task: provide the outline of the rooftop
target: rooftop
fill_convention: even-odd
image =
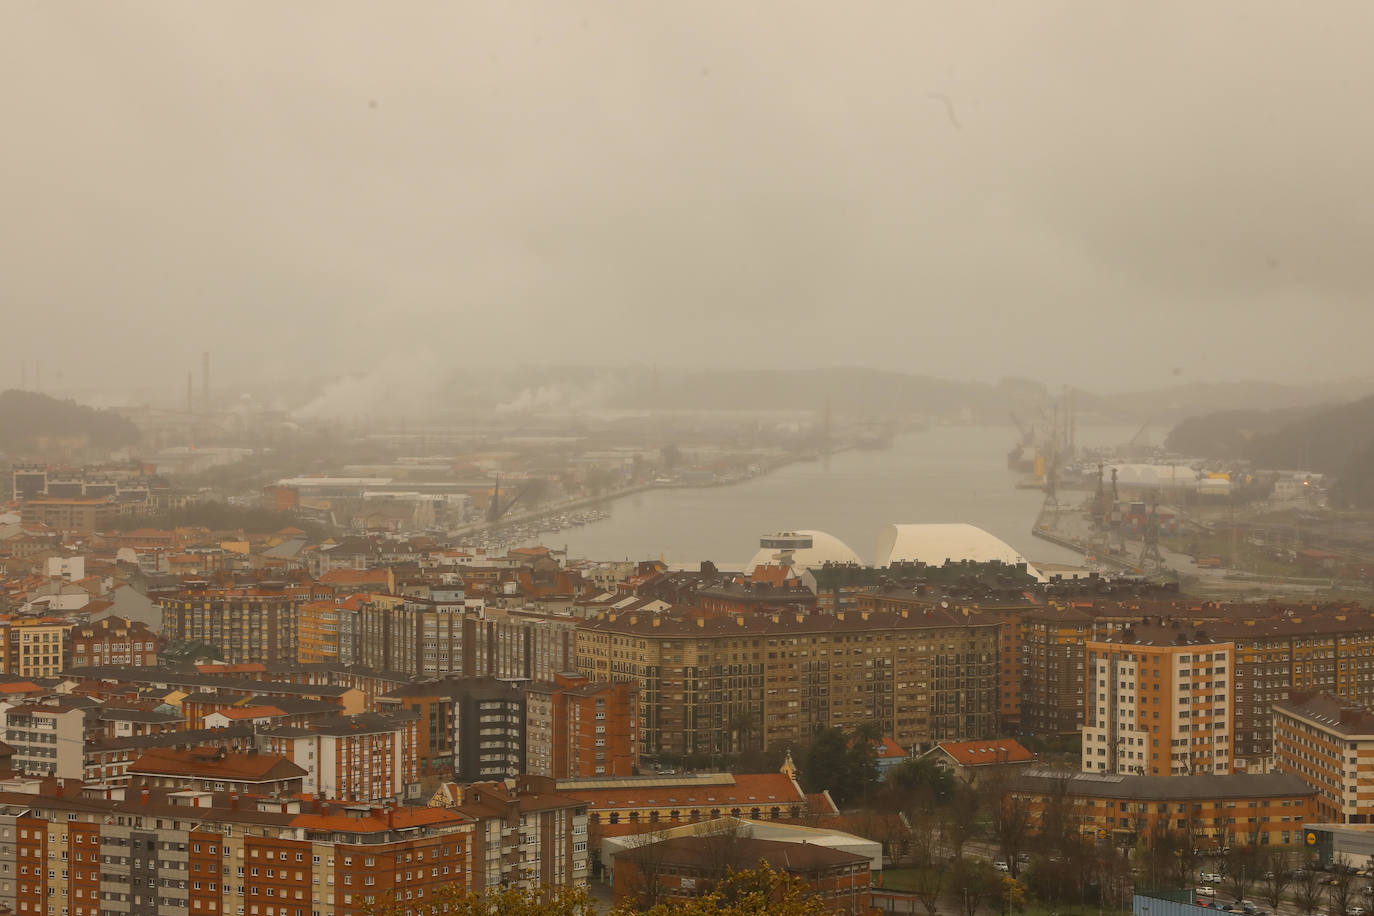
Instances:
[[[1031,770],[1021,774],[1012,783],[1012,789],[1025,792],[1048,793],[1062,785],[1069,795],[1150,801],[1161,800],[1205,800],[1234,798],[1303,797],[1315,795],[1315,791],[1295,775],[1282,773],[1252,774],[1247,773],[1152,776],[1087,773],[1073,771]]]

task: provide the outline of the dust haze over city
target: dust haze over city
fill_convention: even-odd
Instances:
[[[1369,755],[1314,757],[1312,740],[1368,745],[1374,692],[1374,373],[1365,366],[1374,299],[1374,132],[1361,106],[1374,79],[1374,7],[1360,3],[609,3],[13,3],[0,5],[0,202],[0,353],[0,816],[47,820],[47,849],[81,836],[138,849],[149,816],[164,843],[202,845],[211,824],[226,857],[292,844],[314,916],[411,915],[505,887],[547,902],[554,889],[625,915],[664,902],[737,916],[754,912],[714,890],[727,865],[779,861],[781,843],[808,845],[804,916],[846,912],[1149,914],[1150,900],[1234,900],[1245,916],[1365,916],[1360,900],[1368,800],[1330,788],[1374,784]],[[0,906],[33,914],[59,895],[81,916],[225,911],[267,884],[186,886],[184,867],[157,861],[159,896],[143,895],[126,859],[91,888],[77,871],[0,889]],[[1284,810],[1237,831],[1234,806]],[[0,842],[0,874],[17,874],[22,848]],[[400,864],[428,853],[438,866],[415,877]],[[83,889],[121,905],[82,909]]]

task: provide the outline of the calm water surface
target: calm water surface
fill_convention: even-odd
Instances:
[[[1016,431],[1001,427],[935,427],[900,437],[888,451],[848,451],[824,459],[796,464],[741,484],[711,488],[653,490],[621,499],[611,505],[612,518],[579,528],[544,534],[541,542],[556,547],[567,545],[571,557],[602,559],[639,559],[663,557],[670,563],[745,563],[753,556],[762,534],[798,528],[821,529],[845,541],[864,561],[873,561],[879,534],[886,524],[963,522],[979,526],[1000,537],[1032,561],[1079,563],[1081,556],[1032,537],[1030,531],[1044,497],[1041,492],[1014,488],[1018,475],[1005,469],[1005,457]],[[1079,443],[1086,447],[1122,444],[1136,430],[1104,427],[1079,430]]]

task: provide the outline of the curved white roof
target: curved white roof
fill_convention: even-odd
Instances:
[[[793,556],[793,567],[799,569],[819,568],[827,562],[836,563],[852,563],[863,565],[858,555],[841,540],[823,531],[798,529],[786,533],[811,537],[813,547],[794,550]],[[775,548],[760,548],[751,561],[744,567],[745,571],[750,572],[759,565],[772,565],[777,563],[775,558],[780,551]]]
[[[948,560],[956,561],[967,560],[978,562],[1001,561],[1010,565],[1025,563],[1029,573],[1044,582],[1046,577],[1031,565],[1008,544],[985,530],[969,524],[954,523],[950,524],[896,524],[887,526],[879,538],[875,564],[881,568],[900,561],[916,561],[932,566],[941,566]]]

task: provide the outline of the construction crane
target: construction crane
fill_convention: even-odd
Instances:
[[[1149,417],[1140,427],[1134,435],[1126,443],[1125,448],[1131,448],[1135,447],[1153,421],[1153,417]]]
[[[528,481],[502,506],[501,501],[501,485],[500,478],[498,475],[491,500],[488,506],[486,521],[490,523],[495,523],[508,514],[511,510],[529,490],[534,481]]]

